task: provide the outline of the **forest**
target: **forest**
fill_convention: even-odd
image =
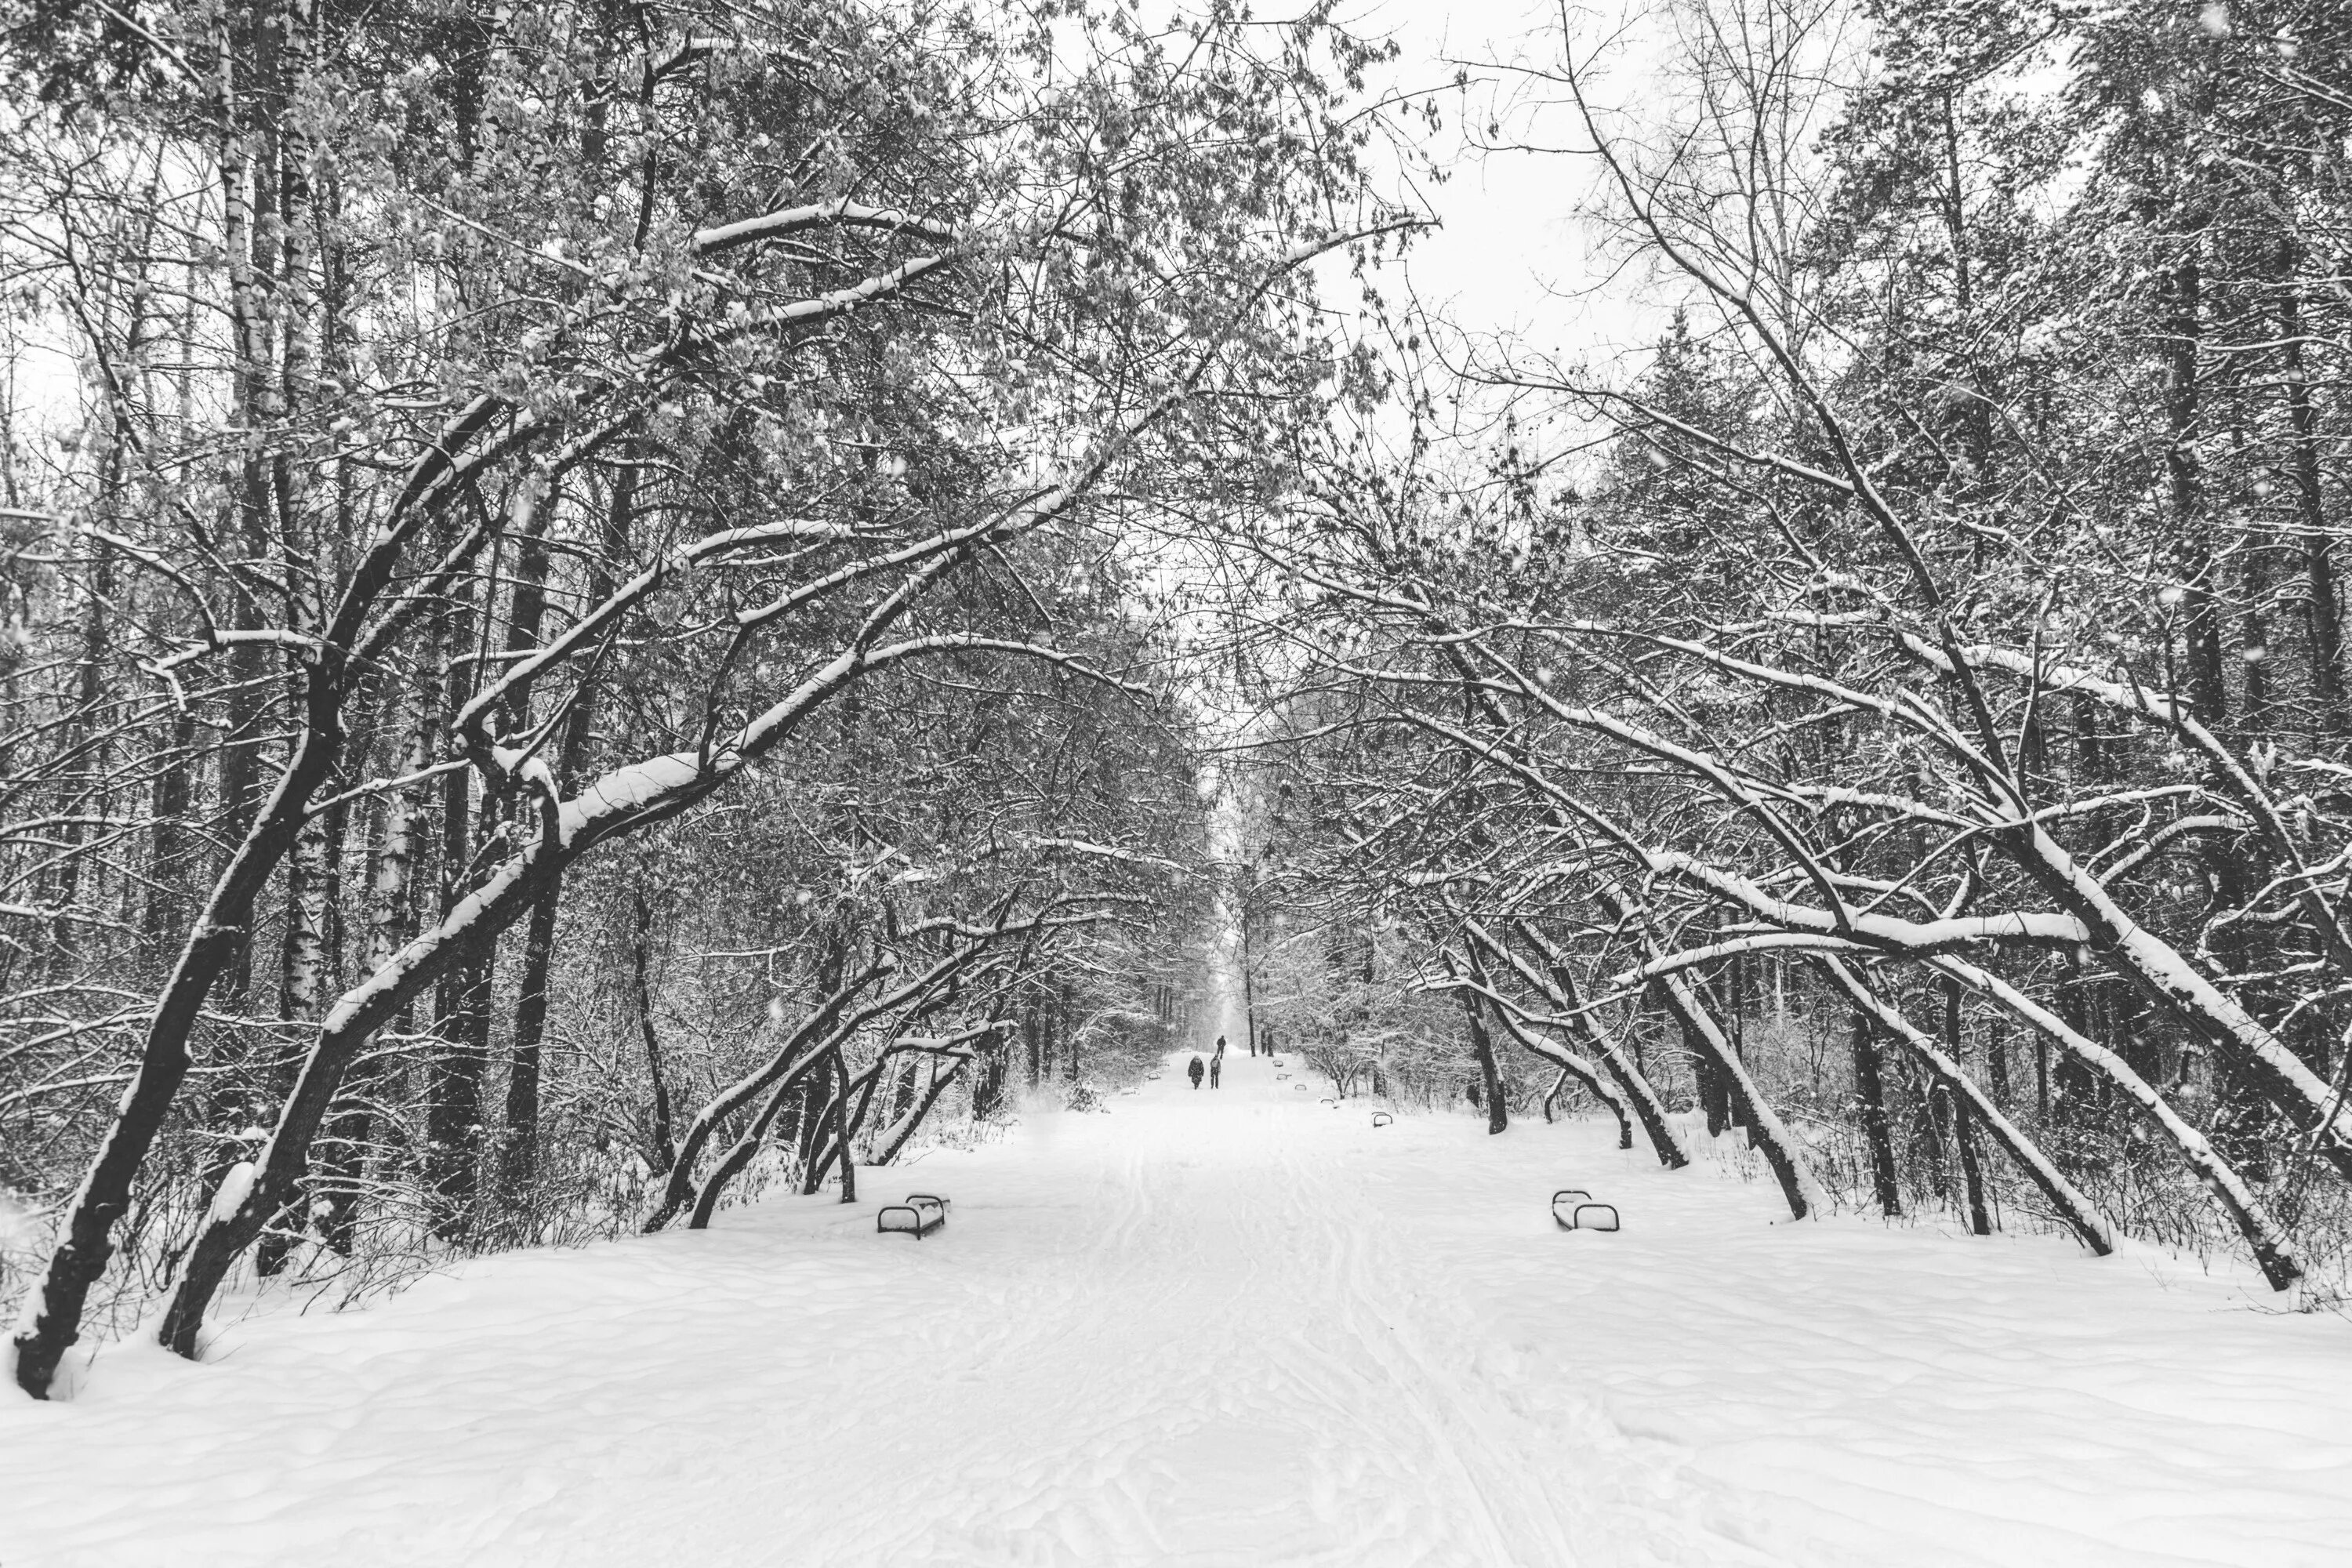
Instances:
[[[72,1348],[141,1331],[193,1358],[226,1296],[368,1300],[446,1258],[709,1224],[762,1193],[856,1195],[908,1149],[992,1139],[1027,1105],[1088,1108],[1217,1030],[1220,974],[1244,997],[1238,1052],[1282,1049],[1346,1100],[1512,1121],[1591,1115],[1669,1170],[1727,1149],[1800,1219],[1847,1212],[2245,1261],[2295,1307],[2343,1310],[2352,1283],[2352,697],[2336,541],[2352,537],[2352,27],[2324,0],[1667,0],[1628,29],[1565,7],[1438,81],[1394,86],[1397,47],[1328,3],[1269,20],[1223,0],[1162,19],[1122,0],[873,4],[11,0],[0,30],[0,1286],[18,1386],[42,1399]],[[1539,330],[1483,332],[1399,280],[1442,216],[1446,139],[1548,166],[1645,342],[1618,354]]]

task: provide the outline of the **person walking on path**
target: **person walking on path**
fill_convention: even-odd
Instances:
[[[1188,1075],[1195,1090],[1199,1089],[1204,1070],[1202,1059],[1197,1055],[1192,1058],[1187,1070]]]
[[[1213,1089],[1219,1087],[1223,1057],[1223,1052],[1219,1051],[1211,1058],[1209,1068],[1209,1083]]]

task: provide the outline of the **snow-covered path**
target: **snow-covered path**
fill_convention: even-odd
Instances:
[[[488,1259],[362,1313],[250,1320],[197,1367],[136,1346],[110,1351],[72,1404],[0,1401],[0,1564],[2312,1564],[2352,1562],[2352,1324],[2246,1312],[2235,1285],[2120,1258],[2095,1264],[2050,1239],[1976,1241],[1863,1223],[1775,1224],[1772,1194],[1703,1170],[1666,1175],[1592,1126],[1523,1126],[1496,1140],[1466,1116],[1407,1117],[1376,1131],[1360,1104],[1328,1110],[1262,1061],[1230,1058],[1223,1089],[1193,1090],[1173,1071],[1099,1115],[1035,1114],[1005,1143],[866,1175],[867,1204],[782,1198],[725,1215],[714,1230]],[[951,1223],[924,1242],[873,1235],[875,1204],[913,1188],[950,1194]],[[1570,1182],[1622,1201],[1628,1228],[1615,1237],[1558,1233],[1544,1200]]]

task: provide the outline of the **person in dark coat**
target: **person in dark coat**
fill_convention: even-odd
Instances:
[[[1187,1071],[1192,1086],[1197,1091],[1205,1071],[1202,1058],[1197,1055],[1191,1059]]]

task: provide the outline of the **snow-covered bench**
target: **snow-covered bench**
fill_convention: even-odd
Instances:
[[[948,1200],[942,1196],[928,1194],[910,1194],[904,1204],[885,1206],[877,1213],[877,1234],[904,1233],[921,1238],[944,1225],[949,1208]]]
[[[1580,1229],[1613,1232],[1621,1228],[1619,1215],[1613,1205],[1595,1202],[1590,1193],[1582,1189],[1570,1188],[1555,1192],[1551,1201],[1551,1212],[1557,1225],[1563,1229]]]
[[[1371,1123],[1375,1129],[1391,1124],[1394,1119],[1391,1113],[1384,1111],[1376,1111],[1372,1113]]]

